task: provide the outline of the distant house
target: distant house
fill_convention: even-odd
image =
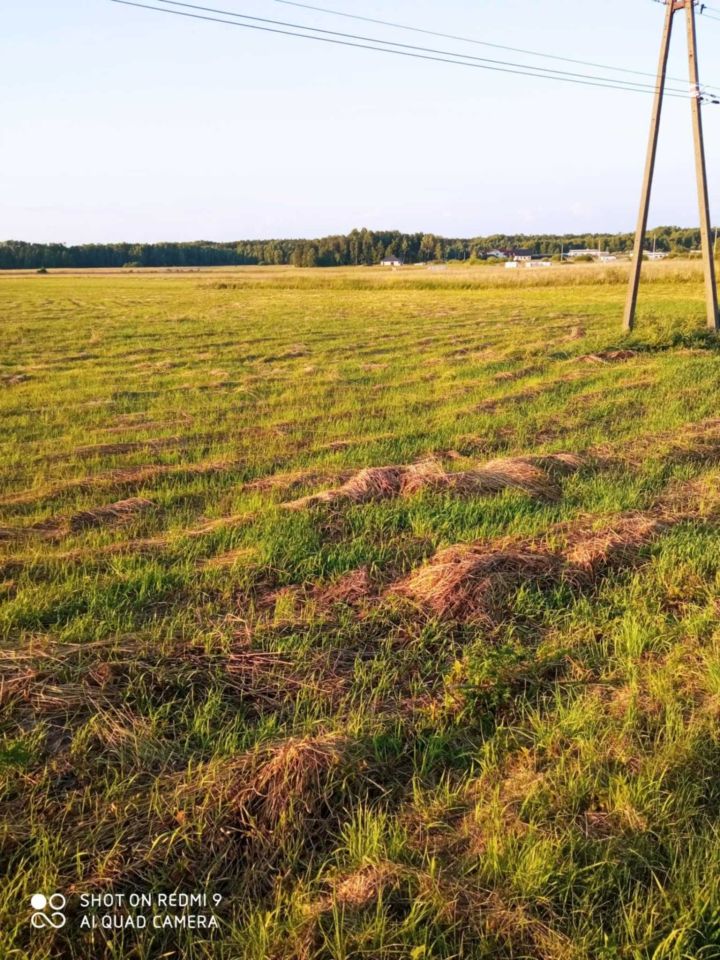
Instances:
[[[668,257],[668,253],[664,251],[646,251],[645,254],[648,259],[652,261],[662,260]]]
[[[512,251],[512,259],[518,262],[527,262],[533,260],[533,252],[528,249],[519,249]]]
[[[392,267],[401,266],[404,264],[404,258],[394,255],[387,255],[381,262],[381,266],[394,266]]]
[[[571,259],[574,259],[578,257],[590,257],[594,259],[601,259],[609,255],[609,251],[603,251],[599,249],[593,249],[585,248],[583,249],[572,249],[567,251],[566,256]]]
[[[504,260],[509,258],[507,252],[495,249],[486,252],[485,257],[487,259],[497,259]]]

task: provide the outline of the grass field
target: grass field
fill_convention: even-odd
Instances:
[[[635,336],[620,337],[624,268],[564,268],[520,277],[485,268],[427,271],[245,269],[196,274],[0,276],[2,477],[0,484],[0,788],[1,810],[0,956],[4,958],[302,960],[444,960],[466,958],[707,960],[720,956],[720,363],[719,344],[705,333],[703,293],[697,266],[660,264],[649,269]],[[80,930],[79,894],[178,891],[217,893],[219,929]],[[58,890],[68,898],[67,925],[58,931],[30,927],[30,895]]]

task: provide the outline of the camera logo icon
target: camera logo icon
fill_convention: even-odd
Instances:
[[[33,912],[31,916],[31,925],[36,929],[52,928],[59,929],[65,925],[66,918],[63,912],[66,904],[66,899],[61,893],[55,893],[47,897],[43,894],[37,893],[31,897],[30,902]]]

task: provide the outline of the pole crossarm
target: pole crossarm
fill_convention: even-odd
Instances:
[[[702,103],[698,61],[695,0],[667,0],[657,78],[639,212],[623,324],[624,331],[631,331],[634,327],[648,217],[657,153],[661,117],[667,77],[667,69],[675,12],[686,10],[689,74],[689,78],[692,91],[691,102],[695,159],[706,295],[707,321],[710,330],[720,331],[714,257],[711,241],[710,213],[702,118]]]

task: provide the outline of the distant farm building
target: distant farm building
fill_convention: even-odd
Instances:
[[[645,255],[649,259],[647,260],[656,261],[662,260],[668,257],[668,253],[664,251],[646,251]]]
[[[404,258],[394,255],[386,255],[386,257],[381,261],[381,265],[386,266],[394,266],[392,267],[401,266],[404,264]]]
[[[609,256],[609,251],[603,251],[599,249],[590,249],[586,248],[582,249],[569,250],[566,255],[570,259],[574,259],[580,257],[589,257],[595,259],[600,259]]]
[[[532,251],[528,249],[517,249],[512,252],[512,260],[519,262],[527,262],[532,261],[534,255]]]
[[[485,259],[498,259],[503,260],[508,259],[508,253],[497,249],[489,250],[485,255]]]

